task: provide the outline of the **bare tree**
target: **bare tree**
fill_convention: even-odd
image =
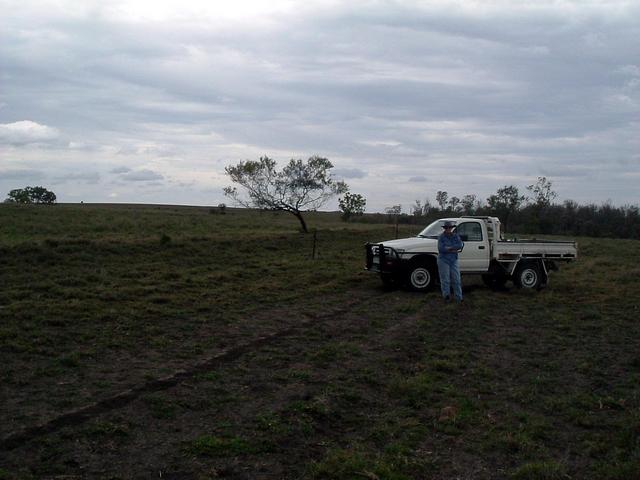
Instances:
[[[302,213],[309,210],[316,210],[326,203],[332,197],[346,193],[348,189],[347,184],[341,181],[335,181],[329,172],[334,167],[328,159],[317,156],[311,156],[305,163],[300,159],[292,159],[280,172],[276,168],[276,161],[265,156],[256,161],[242,161],[236,165],[226,167],[225,171],[232,181],[245,189],[244,195],[240,194],[236,187],[225,187],[224,194],[242,206],[275,211],[285,211],[290,213],[298,219],[304,233],[309,232]]]
[[[479,203],[475,194],[467,194],[461,199],[461,203],[462,207],[464,213],[468,215],[474,215],[479,207]]]
[[[394,205],[389,207],[385,207],[385,213],[391,215],[400,215],[402,211],[402,205]]]
[[[537,178],[537,182],[526,187],[533,195],[532,199],[534,204],[539,207],[548,207],[557,196],[556,192],[552,190],[552,182],[543,176]]]
[[[436,202],[438,203],[440,210],[444,211],[446,208],[448,197],[448,193],[445,191],[438,191],[436,195]]]
[[[456,196],[454,196],[449,199],[449,205],[451,210],[457,213],[459,212],[461,208],[460,206],[461,200]]]

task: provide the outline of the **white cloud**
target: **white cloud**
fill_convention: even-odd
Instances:
[[[18,146],[30,144],[43,144],[56,142],[61,137],[57,129],[28,120],[23,120],[11,123],[0,124],[0,143]]]

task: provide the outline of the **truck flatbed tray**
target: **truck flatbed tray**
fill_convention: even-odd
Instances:
[[[499,240],[498,243],[500,244],[527,243],[550,244],[574,244],[575,242],[571,240],[565,240],[567,241],[560,240],[556,240],[538,239],[534,238],[532,239],[519,239]]]

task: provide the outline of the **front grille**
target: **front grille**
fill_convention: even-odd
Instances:
[[[380,247],[379,245],[376,245],[372,246],[372,254],[375,256],[379,256],[380,254]],[[385,256],[389,256],[391,253],[391,248],[389,247],[384,247],[384,254]]]
[[[381,244],[366,244],[366,269],[368,270],[377,272],[390,271],[394,269],[399,259],[398,254],[392,247],[386,247]]]

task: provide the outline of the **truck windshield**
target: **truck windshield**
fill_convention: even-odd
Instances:
[[[446,220],[442,219],[434,222],[425,228],[423,231],[418,234],[419,237],[432,238],[437,238],[442,232],[442,226]]]

